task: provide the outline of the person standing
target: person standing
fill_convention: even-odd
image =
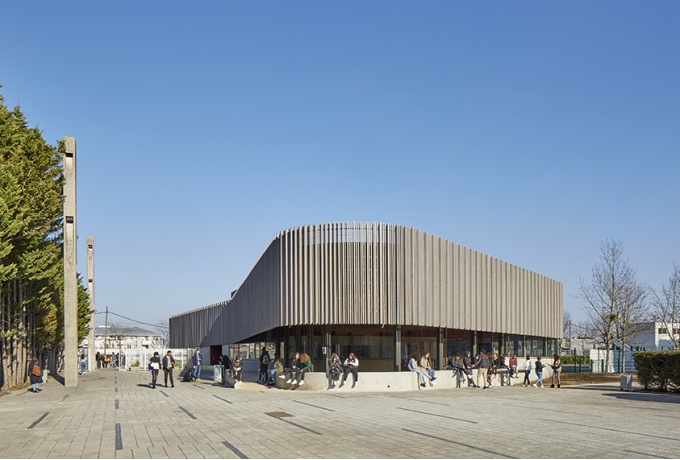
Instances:
[[[268,372],[267,372],[270,361],[270,356],[268,351],[266,347],[263,347],[259,360],[260,362],[260,367],[258,379],[258,383],[265,384],[268,382]]]
[[[101,357],[100,352],[96,352],[95,358],[97,370],[101,368]]]
[[[200,378],[201,373],[202,357],[200,352],[200,348],[197,348],[194,355],[192,359],[193,369],[193,375],[198,381]]]
[[[43,390],[39,388],[39,384],[42,383],[42,371],[37,360],[34,355],[28,365],[28,373],[30,377],[31,387],[30,392],[37,393]]]
[[[562,367],[561,362],[558,355],[554,353],[553,358],[553,362],[551,366],[553,370],[551,388],[555,388],[555,382],[557,382],[557,388],[560,388],[561,384],[561,373]]]
[[[161,361],[160,356],[158,352],[154,352],[154,355],[150,358],[149,363],[149,369],[151,373],[152,379],[152,383],[151,388],[155,389],[156,387],[157,379],[161,365]]]
[[[537,381],[532,386],[537,387],[544,388],[542,380],[543,376],[543,371],[544,365],[541,361],[541,357],[539,355],[535,363],[535,370],[537,377]]]
[[[523,367],[524,369],[524,373],[525,373],[523,382],[522,386],[526,387],[531,385],[530,376],[530,374],[532,370],[532,363],[529,355],[526,355],[526,360]]]
[[[344,369],[343,378],[340,386],[343,386],[346,380],[349,373],[352,373],[354,381],[352,388],[358,385],[358,370],[359,362],[358,358],[353,354],[355,353],[350,353],[349,357],[345,360],[344,365]]]
[[[331,382],[330,386],[334,387],[338,385],[342,371],[341,361],[337,353],[333,353],[329,361],[329,378]]]
[[[474,368],[474,363],[472,362],[471,353],[470,351],[466,351],[463,360],[464,371],[468,380],[468,387],[473,386],[471,387],[478,388],[478,387],[474,381],[472,369]]]
[[[174,388],[173,368],[174,368],[175,361],[171,351],[168,349],[166,356],[164,356],[162,364],[164,372],[164,378],[165,386],[167,389],[168,383],[168,377],[173,388]]]
[[[86,370],[87,366],[87,361],[85,357],[85,354],[82,354],[81,353],[79,362],[80,366],[80,375],[84,374]]]
[[[487,386],[487,375],[488,371],[491,366],[491,363],[488,356],[487,357],[486,352],[483,348],[479,354],[473,366],[478,369],[477,382],[477,387],[480,388],[479,382],[482,381],[483,385],[483,389],[489,388],[491,385]]]

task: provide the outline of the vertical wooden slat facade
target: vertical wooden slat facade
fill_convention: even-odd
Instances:
[[[561,283],[511,264],[415,229],[390,224],[354,222],[304,226],[284,231],[277,235],[231,299],[218,304],[170,317],[171,347],[187,347],[237,343],[278,327],[302,325],[411,325],[556,338],[562,336],[563,287]]]

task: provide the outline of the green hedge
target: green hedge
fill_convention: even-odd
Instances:
[[[633,354],[639,383],[646,389],[656,389],[662,391],[680,391],[680,350],[674,350],[670,351],[650,352],[637,352]]]
[[[587,356],[561,356],[560,359],[562,364],[570,365],[572,364],[576,364],[589,365],[590,363],[590,358]]]

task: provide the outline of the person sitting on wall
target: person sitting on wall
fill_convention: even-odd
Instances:
[[[294,385],[298,383],[296,379],[298,370],[301,368],[300,357],[300,353],[296,352],[290,368],[287,369],[288,378],[285,383]],[[285,378],[286,374],[285,373],[279,378]]]
[[[232,374],[235,381],[238,382],[242,381],[242,374],[243,370],[242,365],[242,360],[239,354],[235,354],[234,360],[232,364]]]
[[[359,361],[354,353],[350,353],[349,357],[345,360],[344,365],[344,369],[343,378],[340,386],[343,386],[346,380],[349,373],[352,373],[354,381],[352,388],[358,385],[358,371]]]
[[[517,378],[518,376],[518,360],[516,354],[512,354],[514,355],[509,359],[509,374],[510,378]]]
[[[430,353],[426,352],[421,358],[419,364],[422,370],[428,374],[430,378],[431,385],[435,385],[436,376],[433,367],[432,361],[430,357]]]
[[[425,372],[422,368],[418,363],[420,356],[418,352],[414,352],[408,362],[407,366],[410,371],[417,373],[418,377],[418,382],[420,386],[424,387],[426,386],[425,381],[427,379],[432,387],[432,380],[429,374]]]
[[[304,379],[305,373],[311,371],[313,362],[308,354],[302,353],[300,356],[300,367],[296,374],[296,379],[299,385],[304,385]],[[295,384],[295,382],[292,383]]]
[[[275,358],[271,369],[269,369],[270,376],[269,381],[269,385],[275,385],[275,378],[278,373],[280,378],[286,377],[283,375],[284,371],[284,366],[279,354],[275,352]]]

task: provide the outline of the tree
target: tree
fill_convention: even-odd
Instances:
[[[47,144],[38,128],[30,128],[19,107],[9,110],[0,94],[0,352],[2,363],[0,386],[13,386],[25,381],[29,355],[43,356],[50,349],[56,357],[63,346],[63,244],[62,238],[63,200],[63,160],[64,147],[60,142],[55,146]],[[84,292],[81,285],[79,296],[79,320],[84,323],[91,313],[81,305]],[[55,359],[50,359],[50,367],[54,368]],[[86,330],[84,325],[79,332]]]
[[[590,282],[580,280],[580,296],[585,303],[584,307],[597,337],[603,342],[606,351],[605,364],[605,369],[610,370],[610,353],[614,339],[621,339],[624,344],[627,339],[638,332],[634,325],[642,320],[645,316],[645,306],[644,301],[647,289],[637,282],[635,273],[628,260],[623,258],[623,246],[621,242],[616,240],[606,240],[600,246],[600,263],[593,267]]]
[[[669,278],[668,285],[662,285],[661,294],[654,292],[653,300],[654,314],[655,320],[661,323],[668,332],[674,344],[676,349],[680,349],[680,335],[678,331],[680,324],[680,267],[674,263],[673,268],[673,272]]]

